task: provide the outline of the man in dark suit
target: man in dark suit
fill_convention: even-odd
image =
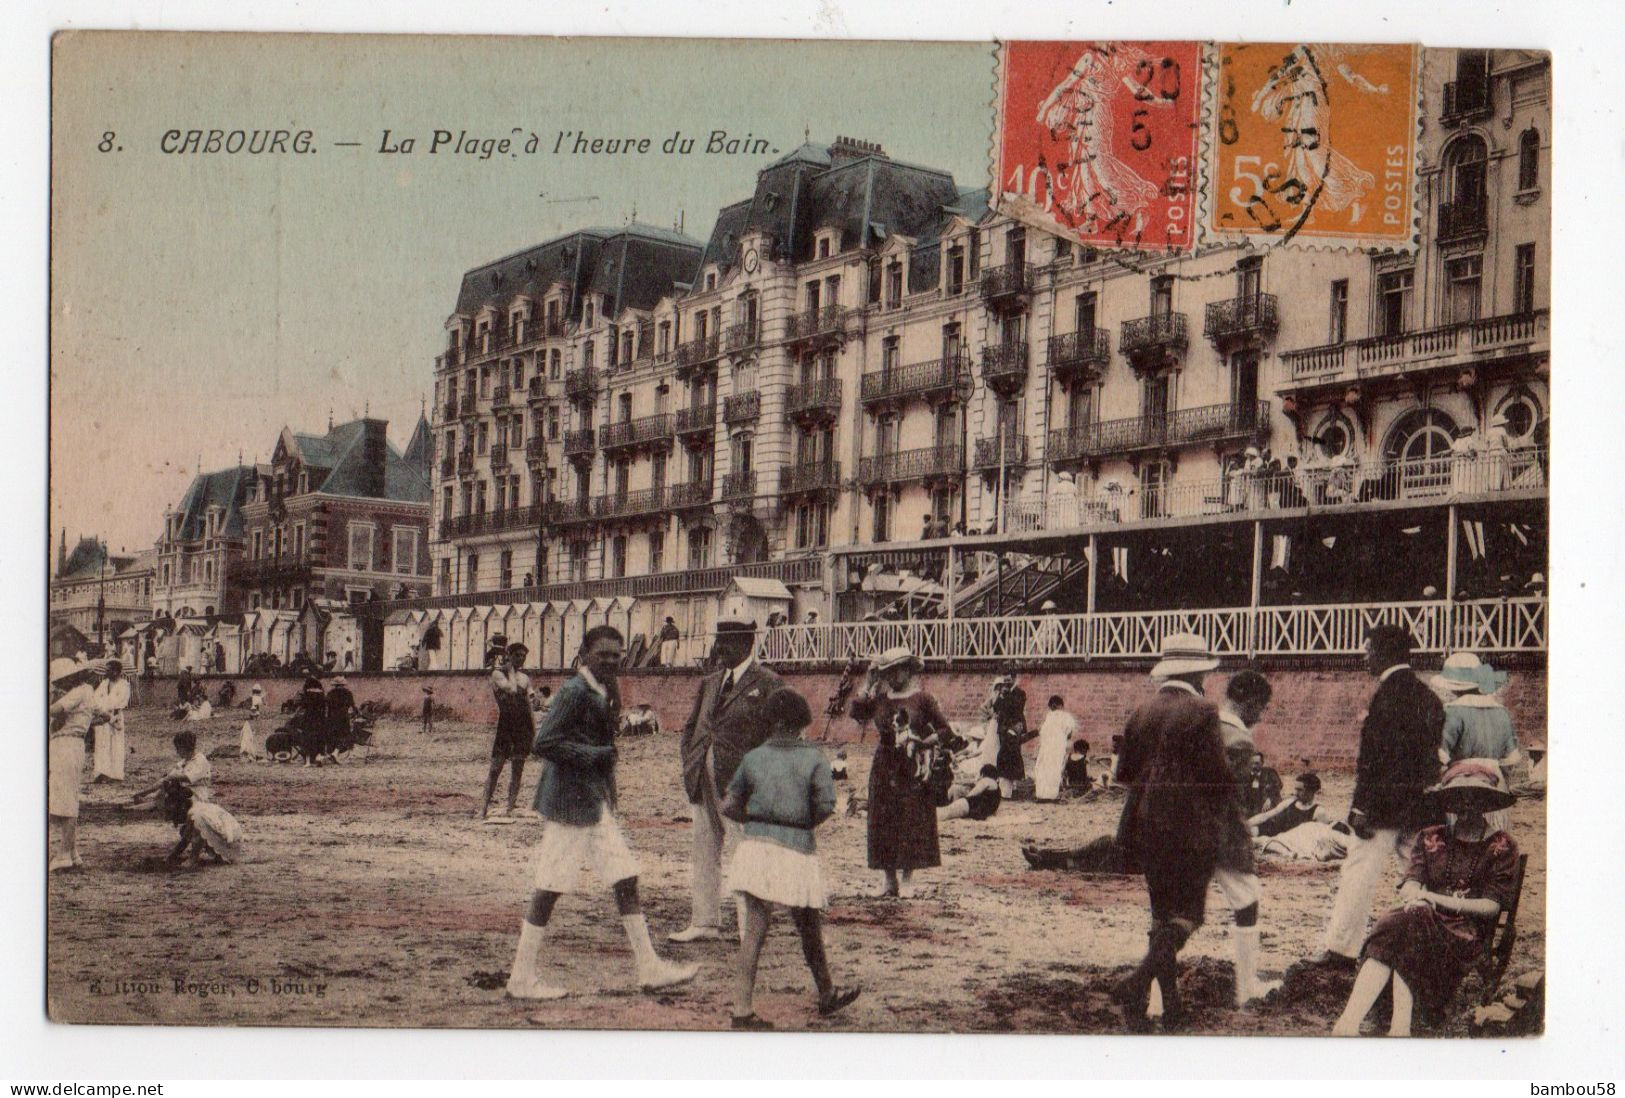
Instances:
[[[1156,695],[1132,714],[1125,728],[1115,781],[1129,787],[1117,835],[1129,871],[1144,871],[1152,910],[1147,953],[1138,967],[1114,990],[1130,1029],[1146,1028],[1150,984],[1154,980],[1162,991],[1164,1028],[1175,1029],[1186,1021],[1177,986],[1177,952],[1204,920],[1206,893],[1227,838],[1235,809],[1232,777],[1225,759],[1217,707],[1202,696],[1203,677],[1219,665],[1200,636],[1178,633],[1164,638],[1161,658],[1150,674],[1160,682]]]
[[[1341,868],[1338,889],[1325,935],[1323,963],[1354,968],[1366,934],[1366,925],[1382,870],[1390,857],[1407,864],[1416,832],[1431,822],[1422,793],[1438,781],[1444,716],[1443,703],[1409,666],[1413,640],[1407,629],[1396,625],[1378,625],[1367,632],[1367,668],[1380,682],[1363,722],[1357,759],[1356,782],[1348,822],[1356,837]]]
[[[762,717],[763,703],[784,684],[776,674],[755,660],[756,627],[753,621],[738,618],[719,620],[711,658],[713,671],[702,680],[696,701],[681,735],[681,753],[685,793],[693,809],[691,869],[692,913],[689,927],[670,935],[671,942],[718,940],[721,914],[721,863],[738,843],[741,825],[720,815],[722,798],[745,754],[764,742],[772,729]]]
[[[603,624],[586,631],[578,673],[564,683],[536,735],[532,752],[545,760],[533,807],[544,821],[541,841],[536,852],[533,888],[506,991],[512,998],[557,999],[567,994],[563,988],[547,984],[540,973],[545,931],[560,893],[571,891],[585,861],[612,890],[635,958],[639,985],[650,991],[691,981],[698,968],[664,960],[654,952],[638,893],[639,865],[627,846],[615,816],[615,737],[620,705],[616,678],[624,653],[624,640],[615,628]]]

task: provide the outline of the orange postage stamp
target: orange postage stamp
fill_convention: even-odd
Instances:
[[[1204,225],[1210,240],[1288,242],[1402,249],[1414,244],[1418,110],[1418,49],[1412,45],[1222,43],[1213,47],[1215,86],[1210,101]]]

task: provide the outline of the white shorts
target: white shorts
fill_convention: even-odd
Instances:
[[[561,893],[572,892],[583,868],[590,868],[606,886],[640,875],[640,866],[627,844],[616,820],[609,812],[604,812],[595,824],[587,825],[572,825],[549,820],[544,823],[541,840],[536,852],[533,885],[534,890]]]
[[[1214,870],[1213,880],[1220,890],[1232,911],[1239,911],[1247,907],[1258,904],[1260,899],[1260,884],[1256,873],[1246,872],[1221,867]]]

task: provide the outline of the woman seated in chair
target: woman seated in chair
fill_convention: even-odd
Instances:
[[[1445,1009],[1468,970],[1491,944],[1500,912],[1516,901],[1519,853],[1516,843],[1503,831],[1490,832],[1484,815],[1509,807],[1514,801],[1497,769],[1481,760],[1465,760],[1452,765],[1429,795],[1437,808],[1446,814],[1451,823],[1421,830],[1399,889],[1400,906],[1378,921],[1364,944],[1361,965],[1347,1005],[1331,1031],[1338,1036],[1358,1036],[1361,1023],[1391,978],[1393,991],[1390,1036],[1409,1036],[1415,998],[1433,1013]]]

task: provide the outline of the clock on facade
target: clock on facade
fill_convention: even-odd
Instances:
[[[748,273],[754,273],[758,269],[759,263],[758,251],[754,248],[749,248],[744,252],[743,263],[744,270]]]

